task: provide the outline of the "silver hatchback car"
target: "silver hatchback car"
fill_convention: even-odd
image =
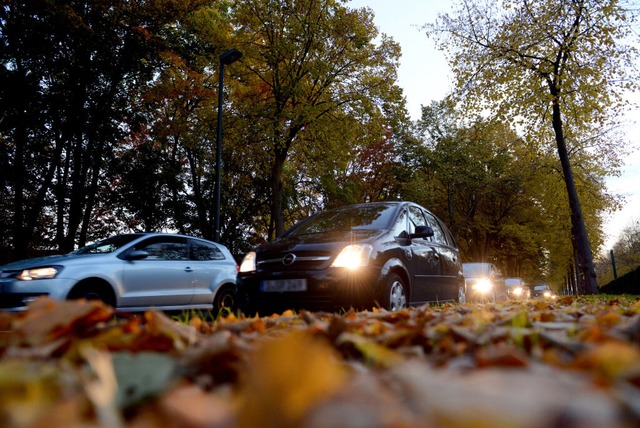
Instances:
[[[24,260],[0,266],[0,310],[17,311],[25,310],[29,302],[43,295],[58,299],[98,299],[112,306],[120,312],[136,312],[152,308],[168,311],[188,309],[205,309],[217,311],[225,307],[231,309],[236,305],[235,283],[237,272],[237,264],[227,248],[219,244],[199,238],[175,234],[153,233],[133,233],[114,236],[79,249],[68,254]]]

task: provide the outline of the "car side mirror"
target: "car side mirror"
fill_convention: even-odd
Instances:
[[[141,250],[134,250],[129,253],[126,255],[127,260],[140,260],[149,257],[149,253],[145,251]]]
[[[425,238],[430,237],[434,235],[434,233],[433,229],[429,226],[416,226],[415,232],[409,235],[411,239],[418,238]]]

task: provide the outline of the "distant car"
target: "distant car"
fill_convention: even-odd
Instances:
[[[155,308],[159,310],[204,309],[218,310],[224,307],[233,308],[236,304],[235,282],[237,273],[236,262],[226,247],[207,240],[175,234],[147,233],[133,233],[114,236],[84,247],[65,255],[51,256],[14,262],[0,267],[0,309],[12,311],[25,310],[28,303],[38,297],[43,295],[62,300],[83,298],[100,300],[121,311],[139,311]]]
[[[539,298],[554,299],[557,297],[555,293],[548,285],[544,284],[538,284],[533,287],[532,296],[534,298]]]
[[[522,278],[514,277],[510,278],[506,278],[505,281],[509,298],[522,300],[531,298],[531,290]]]
[[[463,273],[466,283],[469,300],[480,301],[488,301],[505,300],[507,297],[507,290],[504,279],[500,270],[493,263],[477,262],[471,263],[462,263]]]
[[[240,268],[237,281],[239,297],[246,312],[268,314],[289,309],[333,310],[380,307],[394,312],[409,305],[420,305],[428,302],[465,301],[465,285],[462,275],[459,252],[453,237],[441,220],[424,208],[411,202],[380,202],[352,205],[323,211],[301,221],[274,241],[259,246],[245,256]]]

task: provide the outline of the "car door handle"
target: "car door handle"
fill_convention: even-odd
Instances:
[[[192,268],[188,267],[186,267],[185,270],[187,272],[192,272],[193,270]]]

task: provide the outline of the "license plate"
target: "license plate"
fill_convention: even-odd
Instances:
[[[283,279],[279,280],[266,280],[262,281],[261,287],[261,291],[266,292],[301,292],[307,290],[307,283],[306,279]]]

